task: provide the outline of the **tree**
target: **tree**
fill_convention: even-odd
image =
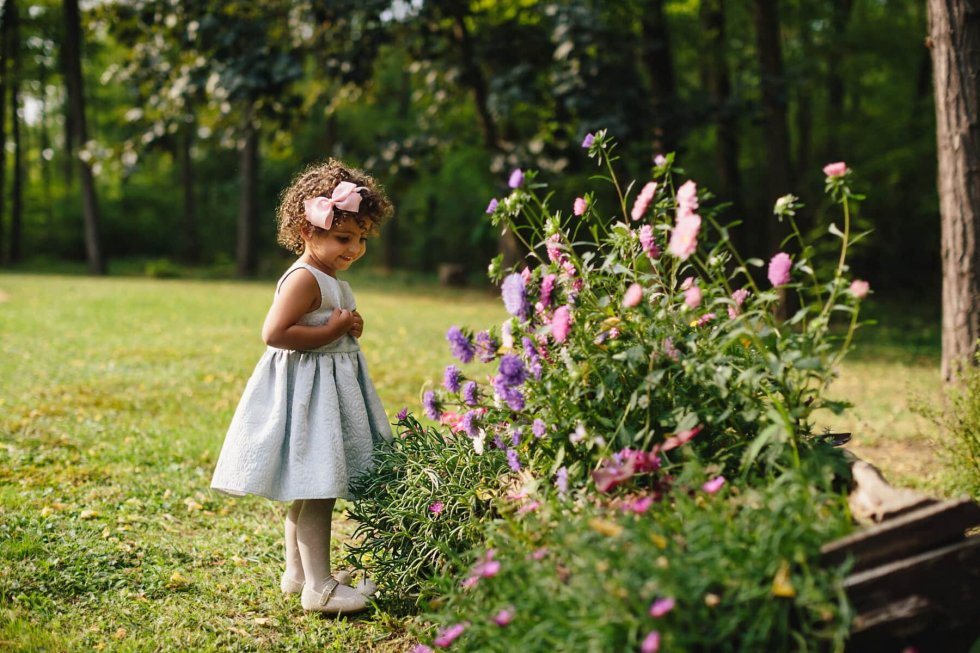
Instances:
[[[960,370],[974,360],[980,328],[980,252],[977,240],[980,233],[980,112],[980,9],[965,0],[928,0],[929,40],[931,46],[937,125],[938,180],[941,224],[943,282],[942,377],[947,381],[954,379]]]
[[[24,175],[24,157],[20,93],[22,81],[22,64],[23,50],[21,43],[20,14],[15,0],[7,0],[5,8],[10,30],[9,39],[7,43],[9,60],[11,129],[14,149],[12,198],[10,228],[9,260],[14,263],[21,260],[23,217]]]
[[[100,220],[92,171],[83,154],[88,139],[81,67],[81,19],[77,0],[64,0],[63,6],[66,32],[63,47],[63,56],[66,68],[66,83],[72,136],[74,140],[75,150],[78,154],[77,165],[82,191],[85,245],[89,272],[93,274],[105,274],[105,264],[102,249]]]

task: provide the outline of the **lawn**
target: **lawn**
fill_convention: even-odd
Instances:
[[[0,645],[6,650],[250,650],[405,651],[410,644],[399,619],[380,613],[352,620],[333,620],[303,614],[297,599],[279,594],[282,506],[262,499],[232,499],[208,491],[211,471],[240,392],[263,347],[258,332],[272,292],[273,282],[190,281],[2,274],[0,278],[0,604]],[[941,494],[943,485],[932,425],[911,410],[914,401],[938,402],[938,316],[907,316],[872,305],[883,324],[866,329],[831,392],[856,404],[846,416],[826,420],[826,427],[854,432],[853,451],[882,468],[892,481]],[[505,315],[499,301],[488,292],[448,290],[369,274],[351,277],[366,324],[362,342],[375,383],[391,416],[404,405],[417,411],[421,385],[439,379],[449,356],[443,334],[451,324],[476,327],[499,323]]]

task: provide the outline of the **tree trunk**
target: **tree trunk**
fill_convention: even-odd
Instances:
[[[641,18],[642,34],[642,60],[650,76],[650,90],[652,122],[652,145],[654,153],[664,153],[676,151],[680,141],[678,130],[676,103],[676,82],[670,45],[668,24],[664,8],[665,0],[649,0]]]
[[[238,276],[245,277],[254,276],[257,270],[256,249],[257,204],[256,193],[258,178],[258,143],[259,133],[253,119],[253,108],[250,104],[246,111],[240,153],[240,199],[237,232],[236,258]]]
[[[725,31],[725,0],[702,0],[700,21],[706,38],[704,53],[705,61],[705,85],[711,98],[716,129],[715,159],[720,182],[721,199],[732,203],[731,213],[738,218],[743,216],[739,164],[738,113],[734,110],[729,70],[727,66]]]
[[[21,68],[20,17],[15,0],[7,0],[8,18],[10,22],[9,44],[10,62],[10,78],[11,126],[14,150],[12,200],[10,231],[9,258],[12,264],[21,261],[23,212],[23,178],[24,168],[23,145],[21,135],[20,98]]]
[[[452,30],[452,36],[460,51],[463,83],[473,91],[477,111],[484,137],[485,146],[493,152],[499,149],[499,138],[497,126],[489,107],[489,97],[488,84],[483,73],[478,64],[471,36],[465,22],[466,16],[462,8],[455,2],[450,4],[449,10],[453,21]]]
[[[0,9],[0,263],[6,263],[4,240],[5,228],[6,186],[6,104],[8,69],[9,17],[8,19],[9,4],[5,4]]]
[[[194,179],[192,153],[194,126],[192,122],[182,124],[177,142],[179,165],[180,183],[182,190],[183,207],[181,223],[183,227],[181,255],[184,262],[193,264],[200,262],[200,244],[199,233],[196,215],[196,204],[194,192]]]
[[[978,82],[980,78],[980,8],[962,0],[928,0],[929,38],[931,44],[937,128],[938,184],[941,220],[941,240],[943,275],[943,323],[941,372],[944,380],[952,381],[961,370],[973,363],[980,329],[980,262],[978,258],[977,238],[980,225],[980,113]]]
[[[831,19],[831,37],[833,41],[827,53],[827,90],[828,94],[827,113],[827,133],[824,157],[828,162],[841,158],[838,141],[839,127],[844,121],[845,89],[841,67],[846,51],[846,42],[844,38],[853,5],[853,0],[833,0]]]
[[[105,274],[105,265],[102,250],[100,220],[97,206],[93,175],[90,166],[81,157],[81,151],[87,141],[87,131],[81,67],[81,30],[78,0],[63,0],[66,31],[63,52],[66,68],[66,83],[72,135],[75,140],[75,149],[78,153],[77,166],[82,192],[85,244],[89,271],[92,274]]]

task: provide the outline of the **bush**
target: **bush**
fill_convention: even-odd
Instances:
[[[813,487],[827,484],[825,479],[814,478],[814,465],[805,477],[794,469],[760,490],[723,486],[713,494],[702,488],[705,472],[695,464],[685,466],[668,501],[653,505],[647,512],[637,513],[625,506],[544,502],[538,512],[521,518],[513,517],[487,528],[487,543],[473,552],[470,580],[447,579],[442,586],[448,598],[441,609],[425,617],[433,624],[419,633],[423,642],[463,631],[452,650],[489,652],[614,651],[655,651],[655,640],[666,651],[842,651],[852,614],[840,588],[846,569],[821,569],[817,563],[821,544],[850,530],[849,514],[842,496]]]
[[[980,369],[972,367],[964,372],[960,379],[960,383],[951,387],[947,392],[947,410],[938,410],[927,405],[919,406],[917,410],[934,421],[944,433],[941,443],[944,449],[944,455],[951,471],[949,478],[949,491],[955,493],[964,492],[973,497],[980,497]]]
[[[367,569],[387,596],[411,604],[431,596],[431,581],[435,576],[454,572],[453,560],[483,539],[482,523],[494,515],[492,499],[498,490],[499,478],[507,468],[503,452],[493,451],[479,455],[468,442],[454,436],[446,436],[433,428],[424,428],[409,415],[397,424],[398,436],[379,450],[375,459],[375,471],[355,479],[352,490],[356,498],[349,509],[349,516],[359,522],[354,539],[360,543],[349,546],[349,560],[358,568]]]

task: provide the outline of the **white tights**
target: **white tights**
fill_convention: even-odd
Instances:
[[[285,541],[286,577],[298,581],[305,580],[306,585],[319,593],[331,578],[330,550],[332,517],[335,499],[294,500],[288,511],[285,522]]]

